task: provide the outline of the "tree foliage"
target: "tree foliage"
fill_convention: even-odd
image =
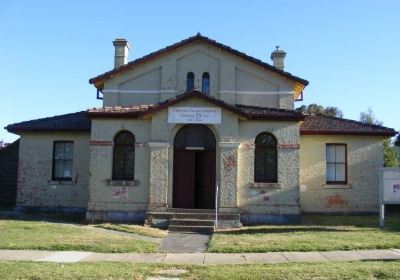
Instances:
[[[391,144],[390,139],[386,139],[383,141],[384,155],[384,166],[387,167],[396,167],[400,165],[399,160],[397,156],[397,153],[395,149]]]
[[[384,157],[384,166],[387,167],[394,167],[399,166],[399,160],[398,160],[396,151],[391,142],[390,138],[388,138],[383,141]],[[378,120],[373,112],[371,107],[369,107],[366,112],[361,112],[360,115],[360,121],[367,124],[376,125],[382,125],[383,123],[382,121]]]
[[[303,105],[295,109],[295,111],[310,115],[322,115],[336,117],[343,117],[343,113],[339,108],[331,106],[324,107],[324,106],[313,103],[308,105],[309,106]]]
[[[369,107],[366,112],[361,112],[360,115],[360,121],[367,124],[376,125],[382,125],[383,123],[383,122],[378,120],[373,112],[371,107]]]

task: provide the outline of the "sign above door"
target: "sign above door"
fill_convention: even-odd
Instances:
[[[168,107],[168,123],[185,123],[206,124],[221,124],[221,108],[205,107]]]

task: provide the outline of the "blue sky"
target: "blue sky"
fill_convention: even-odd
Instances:
[[[360,112],[372,107],[375,114],[385,125],[400,130],[399,106],[400,101],[400,0],[329,1],[232,1],[150,1],[12,1],[2,0],[0,4],[0,140],[14,141],[18,136],[8,133],[2,128],[10,123],[84,110],[102,105],[95,97],[95,88],[88,83],[88,79],[113,68],[113,51],[112,40],[118,37],[128,38],[132,46],[129,61],[200,32],[204,35],[268,62],[271,51],[278,45],[287,52],[286,70],[311,82],[304,92],[305,101],[295,105],[318,103],[325,106],[337,106],[343,111],[344,117],[358,120]]]

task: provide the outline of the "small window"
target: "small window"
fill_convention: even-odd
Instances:
[[[346,144],[326,144],[326,184],[347,184],[347,148]]]
[[[72,174],[73,152],[73,141],[55,141],[53,147],[53,157],[52,176],[52,180],[66,180],[64,181],[72,180]]]
[[[126,131],[122,131],[116,135],[114,139],[113,156],[113,167],[112,180],[134,180],[135,155],[135,139],[132,133]]]
[[[205,94],[209,94],[210,92],[210,76],[208,72],[204,72],[206,73],[203,73],[202,80],[202,92]]]
[[[274,136],[268,133],[260,133],[256,138],[255,143],[254,174],[254,178],[255,182],[260,182],[277,183],[277,142]]]
[[[187,92],[192,91],[194,88],[194,74],[193,72],[189,72],[187,75]]]

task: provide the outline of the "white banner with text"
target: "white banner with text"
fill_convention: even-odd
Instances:
[[[168,107],[168,123],[186,123],[207,124],[221,124],[221,108],[205,107]]]

